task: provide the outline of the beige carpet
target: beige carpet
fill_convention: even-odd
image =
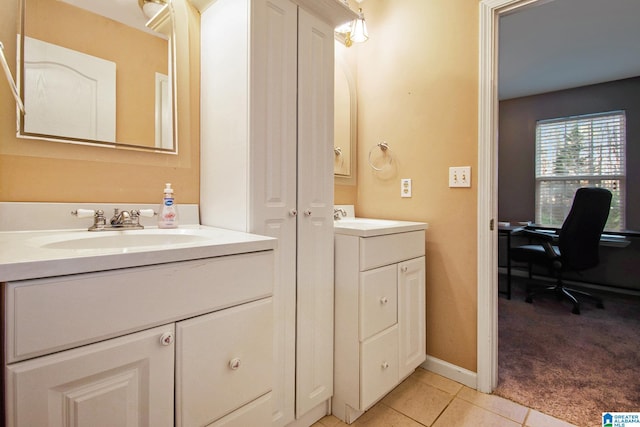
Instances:
[[[581,315],[571,314],[571,305],[568,301],[560,302],[552,296],[539,297],[531,304],[524,303],[524,280],[514,279],[512,300],[507,300],[502,294],[499,299],[499,382],[496,394],[582,427],[601,426],[601,413],[607,411],[640,411],[640,297],[597,292],[604,300],[605,310],[598,309],[590,302],[581,303]]]

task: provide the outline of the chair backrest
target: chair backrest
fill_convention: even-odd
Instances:
[[[571,209],[563,224],[559,234],[559,246],[564,269],[581,270],[596,266],[599,262],[599,241],[609,214],[612,196],[610,191],[606,189],[588,187],[590,188],[580,188],[576,191]]]

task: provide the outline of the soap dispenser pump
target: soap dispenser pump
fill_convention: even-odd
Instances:
[[[163,199],[159,214],[158,225],[159,228],[176,228],[178,225],[178,214],[177,207],[174,200],[174,191],[171,187],[171,183],[166,183],[165,186]]]

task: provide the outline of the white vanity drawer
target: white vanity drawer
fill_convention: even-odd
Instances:
[[[360,389],[360,410],[365,411],[381,397],[395,387],[398,381],[398,327],[396,325],[379,334],[367,341],[361,344]]]
[[[361,342],[367,339],[377,333],[397,323],[397,265],[393,264],[364,272],[360,276],[360,317],[359,322],[360,332],[359,334]]]
[[[270,391],[273,373],[273,307],[272,298],[268,298],[176,323],[176,399],[177,427],[186,427],[207,425]]]
[[[230,414],[207,426],[208,427],[261,427],[265,425],[265,420],[270,420],[272,416],[272,391],[237,410]]]
[[[253,253],[110,271],[8,283],[5,287],[6,310],[5,314],[6,364],[40,355],[66,349],[185,318],[202,314],[272,295],[273,288],[273,250]]]
[[[408,259],[416,258],[425,255],[425,230],[384,235],[364,238],[360,238],[360,271],[363,271],[378,267],[395,263]]]

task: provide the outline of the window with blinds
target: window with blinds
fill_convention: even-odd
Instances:
[[[607,188],[613,193],[611,210],[606,227],[607,230],[621,230],[625,228],[625,180],[626,170],[625,161],[626,153],[625,114],[623,110],[610,112],[538,121],[536,127],[536,156],[535,160],[536,186],[536,209],[535,220],[537,224],[555,227],[561,226],[571,207],[575,192],[579,187],[591,186]]]

